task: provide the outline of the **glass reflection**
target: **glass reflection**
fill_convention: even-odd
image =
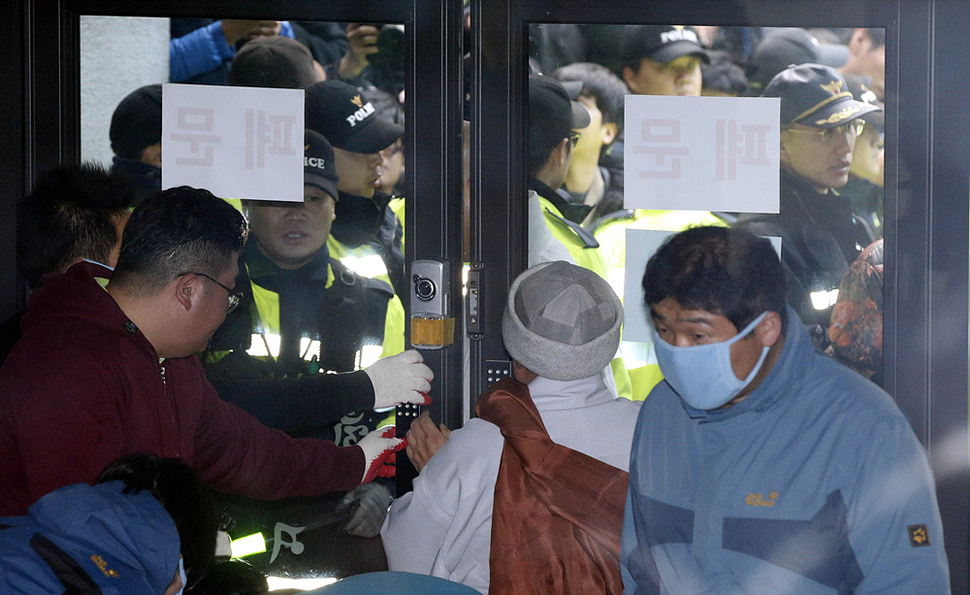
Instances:
[[[404,70],[407,65],[401,24],[211,19],[135,19],[112,17],[81,17],[82,159],[101,161],[127,176],[142,197],[161,188],[162,150],[162,83],[305,89],[307,131],[293,131],[294,143],[304,155],[303,202],[292,203],[223,197],[244,212],[252,227],[234,287],[243,296],[199,358],[221,398],[237,405],[267,424],[297,437],[325,438],[343,446],[353,445],[374,429],[394,422],[394,405],[406,398],[423,400],[413,387],[401,387],[403,369],[429,379],[431,371],[404,350],[404,306],[395,290],[404,287],[403,237],[404,199]],[[236,538],[258,532],[270,538],[280,523],[301,529],[291,551],[302,556],[259,554],[252,560],[260,570],[285,572],[288,576],[339,576],[387,568],[383,552],[372,542],[392,497],[394,478],[372,482],[348,494],[333,494],[307,502],[263,503],[226,495],[219,500],[235,523],[229,534]]]
[[[600,267],[621,297],[626,284],[635,283],[626,297],[627,316],[642,315],[638,276],[626,273],[628,230],[675,232],[694,225],[741,225],[759,234],[779,237],[791,304],[800,314],[818,349],[877,382],[881,382],[882,356],[883,197],[885,61],[885,31],[881,29],[635,25],[532,24],[529,29],[529,62],[532,75],[547,75],[563,83],[571,99],[585,107],[590,122],[573,122],[580,141],[557,154],[550,141],[541,138],[550,128],[549,116],[530,106],[529,168],[532,218],[545,224],[529,226],[533,246],[550,246],[549,235],[562,241],[573,260],[596,270]],[[831,88],[786,120],[783,107],[780,161],[781,181],[781,214],[678,209],[678,196],[670,196],[666,210],[633,209],[624,198],[624,148],[631,131],[624,131],[625,95],[753,97],[762,95],[774,77],[793,64],[823,64],[817,83]],[[642,400],[661,377],[650,342],[624,341],[622,349],[626,377],[614,364],[614,376],[621,395],[627,385],[633,398]],[[833,116],[814,104],[827,100],[833,105],[865,105],[858,114]],[[552,155],[564,170],[560,180],[535,165]],[[810,97],[806,86],[782,99],[783,105]],[[822,123],[804,121],[813,113],[842,120]],[[837,124],[845,134],[821,131]],[[530,265],[542,255],[530,250]]]

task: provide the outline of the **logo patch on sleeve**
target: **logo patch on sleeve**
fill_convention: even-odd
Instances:
[[[930,541],[927,526],[923,524],[908,526],[908,530],[911,546],[913,547],[930,546]]]

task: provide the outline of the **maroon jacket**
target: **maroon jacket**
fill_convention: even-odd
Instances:
[[[73,266],[67,273],[45,277],[44,286],[32,294],[22,324],[24,335],[0,369],[0,516],[25,515],[29,505],[50,491],[72,483],[92,482],[107,464],[119,456],[134,452],[150,452],[165,457],[181,457],[199,472],[205,482],[217,490],[265,499],[351,490],[359,484],[364,472],[364,455],[359,447],[338,448],[328,441],[292,439],[282,432],[265,427],[249,414],[219,399],[195,356],[160,361],[153,347],[94,278],[110,276],[110,270],[84,261]]]

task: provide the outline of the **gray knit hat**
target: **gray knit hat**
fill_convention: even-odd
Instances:
[[[539,376],[560,381],[576,380],[596,375],[610,363],[617,351],[623,319],[622,304],[607,282],[592,271],[563,261],[538,264],[525,271],[513,282],[503,317],[502,332],[505,346],[512,358]]]

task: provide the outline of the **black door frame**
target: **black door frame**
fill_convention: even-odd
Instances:
[[[23,0],[16,14],[5,13],[3,22],[22,43],[0,59],[0,68],[10,86],[0,101],[3,147],[0,210],[0,253],[8,256],[0,261],[0,314],[8,316],[25,304],[25,292],[15,266],[15,202],[30,190],[38,173],[60,163],[77,163],[80,159],[80,124],[79,19],[81,15],[157,17],[214,17],[404,23],[410,69],[405,83],[407,131],[404,139],[409,203],[405,225],[407,263],[417,258],[443,258],[449,261],[455,286],[461,278],[461,167],[462,67],[462,0],[427,2],[420,0],[335,0],[323,4],[306,0],[200,0],[192,3],[173,0]],[[460,336],[454,345],[424,353],[426,363],[434,370],[432,415],[454,428],[462,421],[462,358]],[[409,488],[413,472],[404,465],[399,477],[402,489]],[[451,311],[461,316],[461,291],[453,290]],[[406,431],[410,418],[399,414],[399,433]],[[401,296],[407,309],[409,296]]]
[[[964,39],[970,20],[965,4],[951,0],[612,0],[596,11],[588,0],[472,0],[473,51],[472,188],[473,235],[472,259],[485,262],[486,276],[483,320],[495,330],[511,280],[527,266],[525,205],[527,32],[528,23],[674,23],[730,25],[828,27],[884,27],[887,31],[887,97],[886,234],[885,321],[884,338],[886,390],[897,400],[929,454],[936,477],[954,594],[967,594],[968,500],[970,496],[970,460],[967,435],[968,413],[968,197],[970,193],[970,102],[966,102],[970,51]],[[472,395],[482,388],[486,361],[506,358],[499,333],[493,331],[472,347]]]

